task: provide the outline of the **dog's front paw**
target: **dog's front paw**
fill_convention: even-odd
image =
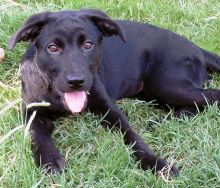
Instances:
[[[179,171],[174,165],[170,164],[165,160],[159,157],[154,156],[150,156],[148,155],[141,159],[140,163],[141,167],[141,168],[145,170],[149,168],[152,169],[153,172],[160,176],[162,174],[166,174],[166,176],[177,176],[179,175]]]
[[[65,160],[61,157],[62,158],[58,158],[54,157],[52,160],[47,162],[43,165],[41,164],[43,168],[44,169],[45,169],[47,173],[60,173],[64,170],[65,166]]]
[[[59,152],[56,148],[55,148],[45,152],[40,152],[38,151],[34,153],[34,156],[37,163],[40,166],[44,169],[45,169],[47,173],[60,173],[64,170],[66,162],[65,161]]]
[[[175,164],[170,164],[165,160],[161,158],[158,157],[156,163],[155,167],[154,168],[154,172],[155,170],[156,174],[160,176],[161,174],[165,174],[167,176],[178,176],[179,174],[179,170],[173,165]]]

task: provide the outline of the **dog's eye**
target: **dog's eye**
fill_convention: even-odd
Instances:
[[[52,44],[48,46],[48,48],[49,52],[54,53],[59,51],[59,49],[56,45]]]
[[[95,45],[90,41],[86,41],[83,45],[82,48],[85,50],[90,49]]]

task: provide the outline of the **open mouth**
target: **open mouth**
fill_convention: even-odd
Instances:
[[[52,84],[52,85],[56,92],[62,97],[64,105],[69,111],[73,114],[81,112],[86,108],[87,100],[87,95],[90,93],[86,90],[82,91],[73,91],[64,93],[59,90],[59,89],[55,87],[53,83]]]
[[[73,91],[75,92],[64,93],[64,99],[66,104],[70,111],[74,114],[74,113],[78,113],[83,111],[86,105],[87,99],[87,92],[85,91]]]

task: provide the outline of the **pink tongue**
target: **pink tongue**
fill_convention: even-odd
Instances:
[[[83,109],[85,105],[86,99],[86,93],[83,91],[75,91],[77,92],[66,93],[64,94],[64,98],[66,103],[68,107],[71,111],[73,113],[81,112]]]

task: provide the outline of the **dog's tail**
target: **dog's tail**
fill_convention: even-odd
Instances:
[[[207,64],[207,68],[208,70],[220,72],[220,56],[217,55],[213,53],[207,51],[203,49],[202,50],[202,51],[205,57],[205,60]]]

